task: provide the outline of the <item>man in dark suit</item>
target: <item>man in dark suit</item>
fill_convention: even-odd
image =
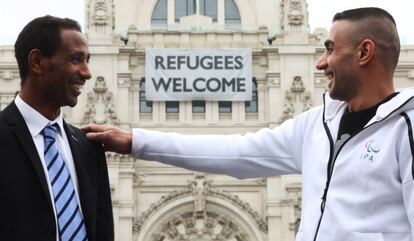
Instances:
[[[90,56],[87,41],[81,31],[78,23],[70,19],[63,19],[50,16],[45,16],[33,20],[21,31],[15,44],[15,53],[21,77],[21,89],[15,100],[0,113],[0,240],[11,241],[60,241],[73,240],[108,241],[114,239],[112,210],[107,167],[104,153],[99,144],[87,140],[84,133],[77,128],[64,122],[60,108],[64,106],[75,106],[82,87],[91,76],[88,66]]]

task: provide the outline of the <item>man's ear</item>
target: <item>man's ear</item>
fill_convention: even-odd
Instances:
[[[33,49],[29,52],[28,57],[28,66],[30,71],[37,74],[42,74],[44,70],[43,66],[46,59],[45,57],[39,49]]]
[[[359,65],[365,65],[369,63],[373,57],[374,56],[374,52],[376,47],[374,42],[370,39],[365,39],[359,44],[358,49],[359,47]]]

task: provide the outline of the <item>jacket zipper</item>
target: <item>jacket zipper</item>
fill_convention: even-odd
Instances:
[[[323,124],[329,140],[330,145],[330,149],[329,160],[327,170],[327,179],[324,190],[321,203],[320,210],[321,208],[321,214],[318,223],[314,238],[314,241],[316,241],[320,226],[322,219],[324,213],[326,200],[327,192],[329,187],[330,179],[330,170],[332,169],[333,171],[333,167],[331,168],[331,165],[333,165],[333,156],[334,148],[333,139],[329,129],[325,120],[323,120]]]
[[[325,208],[327,195],[334,168],[335,163],[338,156],[340,152],[347,142],[355,136],[360,133],[364,130],[376,124],[386,120],[394,113],[400,109],[407,103],[413,99],[414,99],[414,97],[411,97],[401,105],[397,108],[395,109],[388,115],[382,119],[378,121],[374,122],[367,126],[366,126],[356,133],[348,138],[339,148],[337,152],[335,157],[333,157],[334,145],[332,136],[325,120],[325,97],[324,100],[323,123],[325,131],[326,131],[330,144],[330,151],[329,160],[327,168],[327,179],[324,190],[321,203],[321,213],[315,233],[314,240],[312,241],[316,241],[323,216]]]

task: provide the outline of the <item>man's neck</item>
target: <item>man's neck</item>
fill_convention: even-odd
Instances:
[[[54,120],[60,113],[60,107],[58,107],[52,103],[48,103],[47,101],[43,101],[39,98],[34,98],[33,95],[29,95],[22,87],[22,89],[19,94],[20,98],[30,106],[41,114],[45,117],[50,120]]]
[[[371,92],[366,92],[366,94],[362,95],[361,94],[349,101],[345,101],[347,102],[348,111],[350,112],[354,112],[363,110],[368,109],[374,106],[383,101],[388,97],[394,93],[395,93],[394,89],[389,89],[391,90],[385,90],[381,92],[376,92],[375,90],[369,91]]]

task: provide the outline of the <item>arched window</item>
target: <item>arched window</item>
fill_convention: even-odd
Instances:
[[[234,0],[225,0],[225,24],[228,25],[239,25],[241,24],[241,20],[240,15],[238,8],[234,2]]]
[[[154,9],[151,20],[151,24],[158,25],[162,25],[167,24],[167,1],[169,0],[158,0],[158,1]]]
[[[178,22],[179,22],[180,18],[184,16],[194,15],[196,12],[196,1],[198,0],[175,0],[175,21]]]
[[[198,9],[200,15],[211,17],[213,23],[218,23],[218,0],[174,0],[174,6],[175,22],[179,22],[180,18],[186,16],[195,15]],[[165,25],[169,22],[167,21],[168,11],[168,0],[158,0],[155,7],[152,15],[151,22],[154,25]],[[226,25],[235,26],[239,26],[241,22],[240,14],[238,8],[233,0],[225,0],[225,21],[224,21]]]
[[[213,22],[217,22],[217,18],[218,10],[217,0],[199,0],[200,8],[200,15],[202,15],[207,16],[212,18]]]
[[[199,14],[201,15],[208,16],[212,18],[213,22],[217,22],[218,9],[217,0],[175,0],[175,21],[178,22],[180,18],[184,16],[188,16],[196,14],[197,10],[197,3],[199,6]]]

